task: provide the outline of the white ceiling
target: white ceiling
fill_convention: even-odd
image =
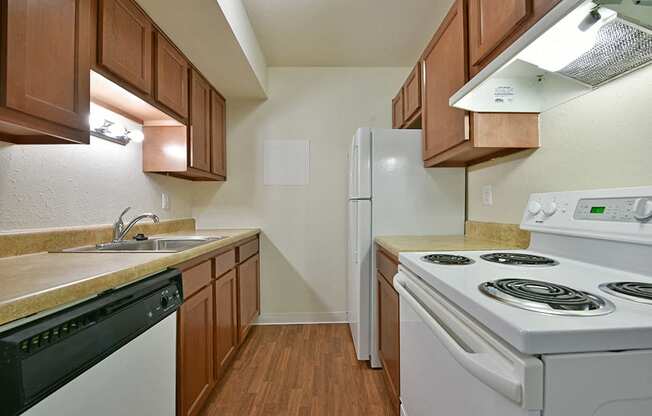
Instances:
[[[252,25],[269,66],[413,66],[454,0],[243,0]]]

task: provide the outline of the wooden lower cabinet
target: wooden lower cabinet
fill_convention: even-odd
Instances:
[[[213,302],[213,290],[209,284],[189,298],[185,300],[178,313],[178,350],[177,359],[178,370],[177,401],[178,415],[185,416],[192,416],[199,413],[214,384],[213,364],[214,352],[213,347],[214,325]]]
[[[177,361],[177,416],[193,416],[199,413],[212,390],[223,377],[260,311],[259,267],[258,238],[254,237],[236,247],[222,249],[177,266],[182,272],[183,287],[185,300],[178,312]]]
[[[400,328],[399,295],[390,283],[398,267],[398,262],[378,248],[376,256],[377,260],[376,287],[378,311],[378,342],[379,356],[383,369],[386,386],[396,415],[400,415]],[[390,275],[385,276],[383,272]]]
[[[231,360],[235,354],[238,344],[238,336],[237,313],[238,301],[237,278],[236,270],[234,268],[219,278],[213,283],[214,293],[214,325],[215,329],[214,333],[215,357],[214,355],[215,377],[218,382],[221,379],[229,365]]]
[[[400,330],[399,311],[399,301],[398,294],[382,275],[378,273],[377,276],[378,294],[379,332],[379,354],[385,375],[386,384],[390,391],[391,399],[397,414],[399,414],[400,378],[400,341],[399,334]]]
[[[245,339],[250,329],[253,322],[258,316],[260,312],[260,294],[259,289],[260,285],[259,278],[259,255],[257,254],[242,263],[238,266],[239,315],[239,336],[241,341]]]

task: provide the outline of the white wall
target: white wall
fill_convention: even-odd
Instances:
[[[652,185],[652,66],[608,84],[589,94],[541,114],[540,121],[541,149],[486,163],[470,168],[468,176],[469,204],[469,220],[510,223],[519,223],[529,194],[535,192],[544,192],[647,185]],[[483,185],[492,185],[494,192],[494,206],[483,206],[481,194]]]
[[[90,145],[66,145],[16,146],[0,141],[0,231],[63,226],[112,223],[125,206],[133,206],[132,214],[151,210],[164,218],[190,217],[191,213],[191,192],[186,181],[142,172],[142,145],[133,143],[123,146],[92,137]],[[167,192],[171,199],[171,210],[161,211],[161,192]]]
[[[268,75],[268,100],[264,102],[230,101],[228,105],[228,181],[223,184],[194,184],[193,212],[199,227],[240,226],[260,226],[264,232],[262,243],[262,311],[264,315],[279,314],[287,319],[295,314],[312,314],[319,319],[329,319],[330,313],[345,311],[346,294],[345,290],[347,155],[353,132],[360,126],[389,127],[391,118],[391,99],[409,72],[409,68],[270,68]],[[311,144],[310,183],[304,187],[263,187],[262,147],[265,139],[309,139]]]

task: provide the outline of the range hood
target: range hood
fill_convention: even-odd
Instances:
[[[648,65],[652,62],[652,0],[562,0],[558,5],[450,98],[450,106],[477,112],[542,112],[593,90],[617,78]]]

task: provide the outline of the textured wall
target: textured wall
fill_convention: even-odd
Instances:
[[[389,127],[391,116],[391,99],[409,72],[408,68],[271,68],[268,75],[268,100],[264,102],[228,102],[228,159],[229,181],[223,184],[195,184],[194,189],[193,212],[199,227],[240,226],[260,226],[264,233],[262,244],[262,311],[264,315],[275,314],[313,314],[318,319],[331,319],[329,313],[345,311],[346,297],[345,282],[346,230],[347,154],[352,136],[359,126]],[[270,139],[310,139],[310,184],[306,186],[263,186],[262,141]]]
[[[540,118],[541,149],[482,164],[470,169],[468,179],[470,220],[518,223],[530,193],[615,187],[652,185],[651,155],[652,157],[652,66],[608,84],[591,93],[543,113]],[[494,206],[482,206],[482,194],[483,185],[492,185],[494,190]]]
[[[165,219],[191,216],[191,193],[187,181],[142,172],[142,146],[134,143],[124,146],[93,138],[90,145],[67,145],[17,146],[0,142],[0,231],[75,225],[111,223],[125,206],[133,206],[133,213],[151,210]],[[168,212],[161,209],[161,192],[167,192],[171,199],[171,208]]]

